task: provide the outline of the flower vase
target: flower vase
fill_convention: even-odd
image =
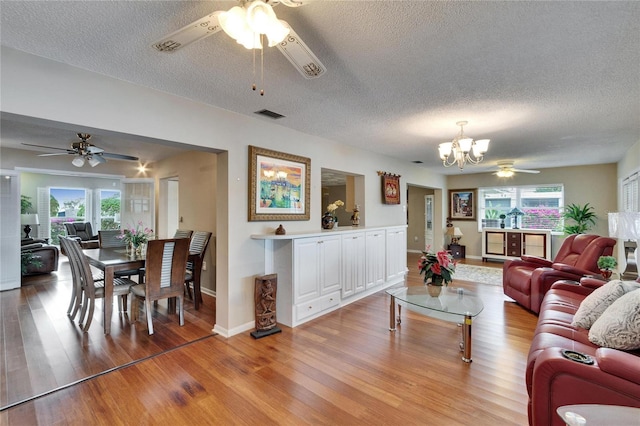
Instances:
[[[607,269],[601,269],[600,272],[603,277],[605,281],[609,281],[610,278],[612,274],[612,271]]]
[[[432,297],[438,297],[441,293],[443,286],[444,280],[442,276],[432,276],[430,280],[425,283],[427,288],[428,294]]]
[[[432,297],[436,297],[440,296],[443,286],[429,283],[426,284],[428,294]]]
[[[333,229],[335,221],[334,222],[334,217],[331,213],[327,212],[322,216],[322,228],[325,229],[330,230],[328,229]]]

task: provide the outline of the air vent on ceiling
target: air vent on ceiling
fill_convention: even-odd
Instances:
[[[285,116],[275,112],[266,109],[262,109],[264,110],[257,111],[254,113],[261,115],[274,119],[279,119],[285,117]]]

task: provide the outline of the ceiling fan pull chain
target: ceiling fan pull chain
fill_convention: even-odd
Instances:
[[[260,95],[264,97],[264,49],[265,51],[264,46],[261,50],[261,88]],[[263,36],[261,33],[261,45],[262,43]]]
[[[256,89],[256,82],[255,84],[256,78],[256,60],[255,49],[252,49],[253,59],[253,77],[252,90],[255,91]]]

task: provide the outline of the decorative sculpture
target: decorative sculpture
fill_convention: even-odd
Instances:
[[[255,323],[256,331],[250,332],[251,336],[257,339],[273,334],[282,332],[277,326],[276,315],[277,274],[271,274],[255,278],[254,290],[255,312]]]

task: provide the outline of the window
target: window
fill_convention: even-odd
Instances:
[[[505,215],[504,223],[506,228],[511,228],[513,217],[506,215],[515,207],[520,208],[525,214],[518,219],[519,227],[529,229],[540,229],[556,231],[562,231],[563,225],[561,210],[564,203],[564,192],[563,185],[550,185],[546,186],[525,186],[503,187],[479,188],[478,195],[479,205],[479,228],[499,228],[502,220],[500,216]]]
[[[640,211],[640,193],[638,181],[639,181],[639,173],[635,173],[630,176],[624,179],[622,183],[623,211],[628,212],[636,212]]]
[[[50,237],[53,244],[59,244],[59,235],[67,235],[63,223],[66,222],[85,222],[87,201],[87,193],[85,189],[65,188],[55,188],[53,187],[49,189],[49,205]]]
[[[100,230],[115,230],[120,229],[121,194],[119,190],[98,190],[100,206],[99,205],[100,219]]]

